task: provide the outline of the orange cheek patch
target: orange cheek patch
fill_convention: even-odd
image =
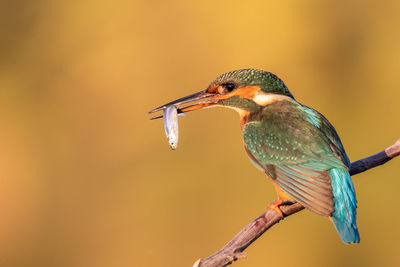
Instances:
[[[213,98],[218,99],[226,99],[230,98],[234,96],[238,96],[242,98],[247,98],[245,99],[253,100],[253,99],[257,92],[258,91],[260,90],[260,86],[246,86],[239,88],[229,93],[222,95],[218,95]],[[218,93],[218,87],[216,86],[215,88],[213,87],[209,89],[209,91],[210,93],[212,89],[213,90]]]
[[[260,87],[261,86],[244,86],[246,87],[242,87],[236,90],[236,95],[240,96],[241,98],[245,98],[250,100],[254,100],[253,99],[259,90],[261,90]]]

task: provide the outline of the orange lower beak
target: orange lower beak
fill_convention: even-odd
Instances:
[[[205,101],[203,102],[187,106],[179,109],[182,113],[187,112],[193,111],[199,109],[205,108],[206,107],[211,106],[216,104],[216,101]]]

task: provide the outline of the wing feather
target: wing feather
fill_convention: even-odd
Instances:
[[[334,204],[331,181],[329,174],[329,170],[337,167],[346,168],[346,164],[342,161],[348,156],[343,156],[340,140],[330,141],[338,136],[335,132],[324,134],[317,126],[322,122],[315,117],[311,124],[298,110],[287,110],[287,112],[270,110],[265,112],[261,118],[246,123],[243,132],[246,150],[251,160],[258,168],[262,170],[284,191],[291,197],[306,208],[320,215],[329,216],[334,212]],[[329,130],[325,124],[324,130]]]

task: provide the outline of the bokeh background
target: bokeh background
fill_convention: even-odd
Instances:
[[[249,222],[263,212],[276,195],[266,178],[248,160],[243,148],[237,115],[230,110],[212,109],[192,113],[180,120],[180,143],[177,151],[171,151],[165,138],[162,121],[150,121],[147,112],[154,107],[205,88],[217,75],[239,68],[258,68],[271,71],[281,77],[299,101],[324,113],[337,129],[351,159],[356,160],[377,152],[394,143],[400,136],[399,110],[400,86],[400,1],[162,1],[91,1],[9,0],[0,3],[0,266],[100,267],[105,266],[191,266],[196,259],[207,256],[219,249]],[[307,211],[291,217],[274,227],[248,249],[248,259],[237,262],[234,266],[400,266],[400,217],[399,213],[400,159],[395,159],[390,163],[354,177],[359,202],[358,221],[362,242],[358,245],[344,246],[330,221]]]

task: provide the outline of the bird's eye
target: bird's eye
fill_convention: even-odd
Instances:
[[[224,84],[224,86],[228,92],[232,92],[235,88],[237,86],[233,83],[228,83]]]

